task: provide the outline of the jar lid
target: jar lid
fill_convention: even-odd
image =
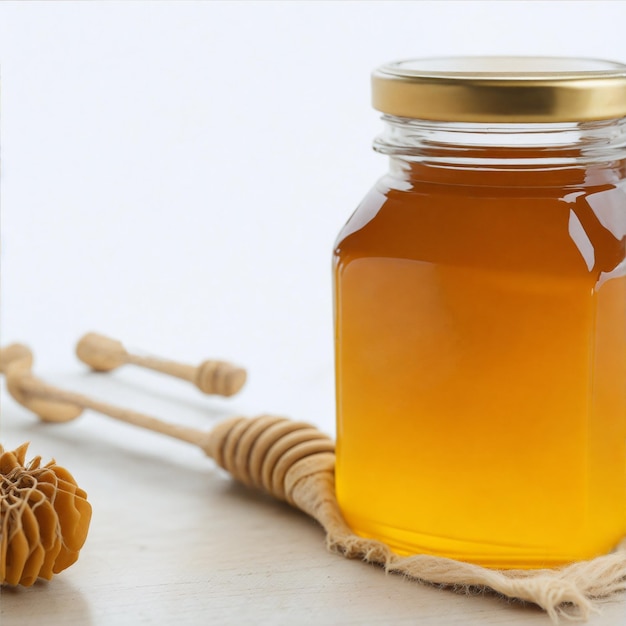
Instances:
[[[455,122],[531,123],[536,122],[572,122],[620,118],[626,116],[626,65],[606,60],[548,57],[454,57],[407,60],[385,64],[372,74],[372,100],[374,108],[392,116]]]

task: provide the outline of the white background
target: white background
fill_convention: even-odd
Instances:
[[[626,3],[622,2],[462,2],[0,2],[1,277],[0,343],[25,342],[36,352],[36,372],[43,378],[118,404],[205,429],[225,415],[272,412],[315,423],[331,434],[334,430],[331,251],[337,232],[387,164],[369,148],[380,128],[379,115],[370,108],[369,72],[381,63],[408,57],[466,54],[522,54],[588,56],[626,61]],[[5,625],[130,626],[140,623],[329,624],[420,624],[428,626],[547,625],[544,614],[490,597],[468,598],[403,581],[326,553],[318,527],[290,508],[236,486],[188,446],[86,414],[73,424],[45,427],[1,391],[0,441],[9,448],[30,439],[31,453],[57,457],[88,492],[95,511],[88,540],[78,563],[48,585],[2,592],[0,615]],[[208,357],[228,358],[249,368],[249,382],[241,394],[229,400],[205,398],[189,386],[126,367],[109,376],[90,375],[72,354],[75,341],[88,329],[107,333],[134,347],[195,364]],[[590,623],[605,626],[623,623],[623,598]]]
[[[72,346],[82,333],[92,329],[111,334],[127,344],[194,363],[214,355],[247,365],[250,384],[233,407],[248,412],[273,411],[333,426],[331,250],[335,236],[368,188],[386,168],[385,158],[370,151],[371,141],[380,129],[378,114],[370,107],[369,73],[382,62],[415,56],[467,54],[581,55],[626,61],[626,2],[402,2],[108,2],[5,2],[0,4],[1,122],[1,342],[23,341],[35,350],[38,372],[77,369]]]

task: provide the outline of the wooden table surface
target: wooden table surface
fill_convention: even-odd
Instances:
[[[89,535],[78,562],[49,582],[40,582],[29,588],[2,588],[0,599],[1,626],[53,625],[76,626],[119,626],[141,624],[407,624],[472,626],[477,624],[550,625],[548,617],[540,610],[491,595],[466,596],[385,574],[380,569],[326,552],[322,529],[312,520],[291,507],[235,483],[193,446],[141,431],[88,411],[75,422],[61,425],[44,425],[3,392],[1,434],[5,448],[30,440],[30,454],[54,458],[72,472],[93,505],[93,517]],[[217,404],[178,387],[175,394],[145,394],[146,389],[95,375],[65,375],[61,382],[67,387],[82,390],[122,406],[127,405],[208,430],[229,409],[226,401],[217,402],[218,410],[206,411]],[[595,615],[587,622],[593,626],[626,624],[626,596],[603,604],[601,615]]]

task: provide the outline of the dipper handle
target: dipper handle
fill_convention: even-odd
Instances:
[[[103,372],[110,371],[126,364],[132,364],[153,370],[191,382],[201,391],[206,394],[222,395],[227,397],[235,394],[243,387],[247,376],[244,369],[224,361],[214,360],[206,360],[198,366],[194,366],[150,356],[143,356],[129,353],[120,341],[92,332],[83,336],[79,341],[76,347],[76,353],[78,358],[94,370]]]
[[[30,382],[33,377],[31,371],[33,363],[33,353],[26,345],[15,343],[0,349],[0,373],[5,374],[8,391],[17,402],[38,415],[43,421],[63,422],[75,419],[82,413],[83,407],[78,405],[51,397],[34,396],[25,389],[24,385],[26,381]]]

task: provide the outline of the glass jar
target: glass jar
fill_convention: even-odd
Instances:
[[[606,61],[541,58],[463,58],[408,61],[385,65],[373,74],[373,104],[383,115],[385,129],[374,149],[389,156],[389,172],[376,183],[339,235],[334,254],[337,421],[336,491],[343,517],[357,534],[382,540],[400,554],[426,553],[502,568],[549,567],[609,552],[626,533],[626,66]]]

